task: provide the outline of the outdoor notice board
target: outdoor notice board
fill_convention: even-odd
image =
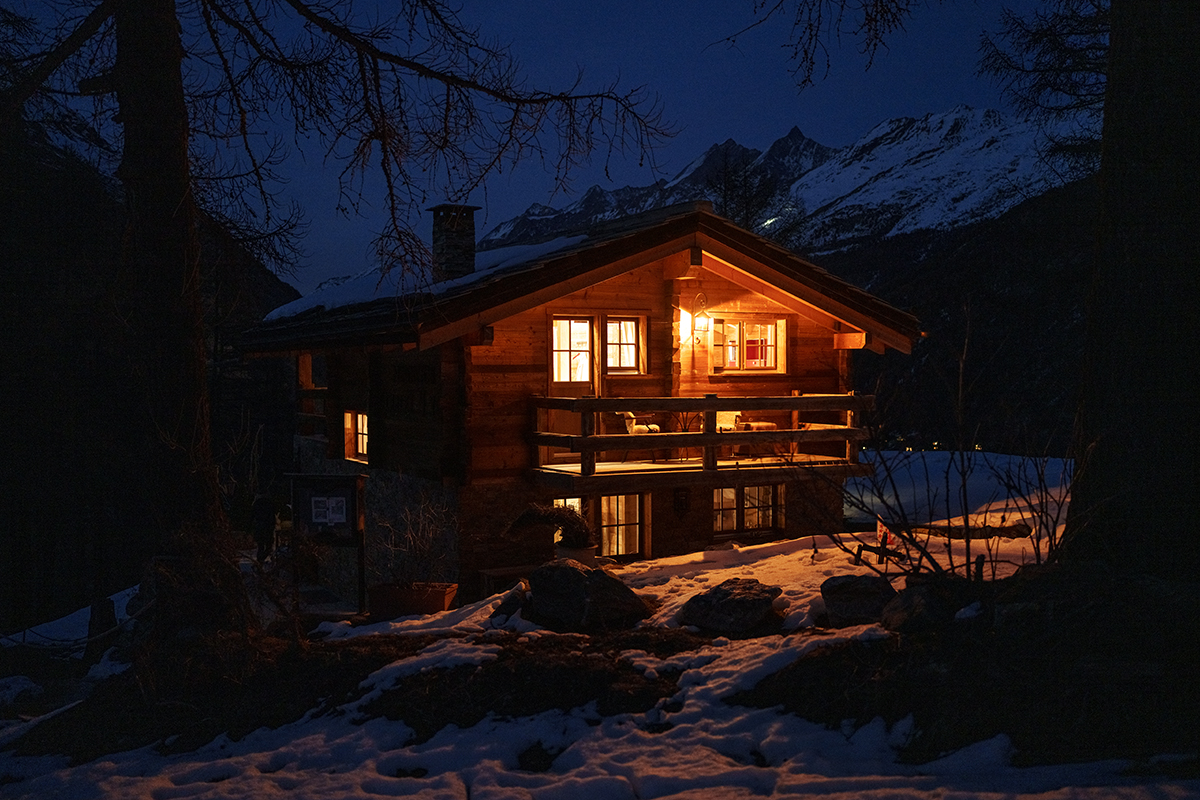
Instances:
[[[360,546],[365,525],[365,510],[364,495],[365,475],[292,474],[293,535],[318,544],[352,547]]]

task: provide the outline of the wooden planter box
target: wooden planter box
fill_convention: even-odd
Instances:
[[[458,589],[458,583],[416,583],[411,585],[387,584],[374,585],[368,588],[368,606],[372,618],[388,619],[415,614],[430,614],[448,610],[452,604]]]

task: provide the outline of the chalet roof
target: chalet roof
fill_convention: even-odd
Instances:
[[[875,342],[907,353],[921,333],[917,319],[814,265],[791,252],[715,214],[706,200],[661,208],[590,226],[587,230],[541,242],[478,252],[475,272],[462,278],[408,288],[394,274],[384,275],[375,270],[341,282],[328,282],[306,297],[275,310],[243,339],[248,351],[266,352],[352,345],[416,342],[425,347],[448,341],[512,315],[660,259],[698,248],[705,254],[704,268],[713,265],[731,279],[751,281],[870,334]]]

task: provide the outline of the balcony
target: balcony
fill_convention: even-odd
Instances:
[[[746,397],[707,395],[701,397],[571,398],[534,397],[536,420],[532,437],[535,481],[541,485],[578,494],[631,492],[690,485],[722,485],[778,482],[817,472],[836,478],[865,473],[867,469],[857,463],[858,442],[868,437],[865,430],[854,425],[856,415],[873,408],[872,396],[833,394]],[[633,413],[641,424],[658,426],[659,432],[628,432],[622,414]]]

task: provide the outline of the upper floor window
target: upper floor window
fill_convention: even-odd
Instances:
[[[640,365],[639,320],[635,318],[608,317],[606,321],[605,331],[606,351],[606,360],[605,365],[608,373],[637,373],[641,371]]]
[[[716,320],[714,324],[714,346],[718,351],[720,368],[728,370],[781,370],[782,366],[779,343],[784,340],[784,324],[783,320],[763,321],[746,321]]]
[[[559,318],[552,321],[552,381],[557,382],[586,383],[591,381],[592,337],[591,330],[592,324],[590,318]]]
[[[368,449],[368,419],[365,413],[354,411],[345,411],[344,416],[345,459],[366,462]]]

